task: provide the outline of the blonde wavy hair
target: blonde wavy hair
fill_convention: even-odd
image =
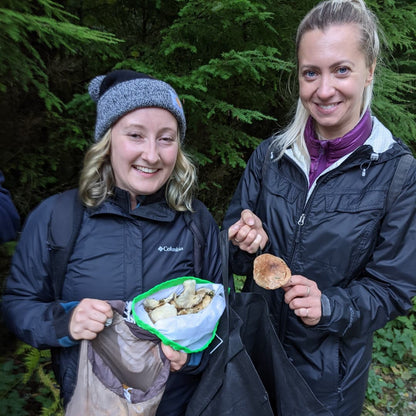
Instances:
[[[334,24],[356,24],[360,31],[360,46],[366,60],[366,64],[369,69],[377,60],[380,52],[380,45],[378,23],[377,17],[367,8],[363,0],[328,0],[320,3],[306,14],[298,27],[296,39],[296,56],[298,56],[299,47],[302,37],[306,32],[317,29],[323,30]],[[274,135],[274,139],[272,144],[273,150],[277,152],[277,159],[281,158],[289,147],[291,147],[295,142],[304,158],[309,159],[309,155],[307,151],[303,133],[305,129],[309,114],[299,98],[297,102],[296,112],[290,124],[282,131]],[[361,117],[371,105],[374,79],[371,82],[364,90],[361,109]]]
[[[100,141],[92,145],[85,155],[83,168],[81,172],[79,184],[79,192],[82,202],[88,207],[95,207],[102,203],[107,197],[112,195],[115,185],[115,179],[110,159],[111,145],[111,127]],[[192,211],[192,200],[197,187],[197,179],[196,168],[189,156],[183,150],[180,143],[177,158],[173,172],[167,182],[165,195],[168,205],[173,209],[177,211]]]

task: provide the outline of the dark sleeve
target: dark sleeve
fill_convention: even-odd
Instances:
[[[78,302],[62,302],[55,299],[50,270],[48,237],[47,236],[48,224],[55,197],[51,197],[44,201],[28,216],[14,254],[2,301],[2,309],[4,321],[11,331],[21,340],[39,349],[62,346],[71,346],[76,343],[69,337],[69,321],[72,311]]]
[[[204,235],[203,236],[205,242],[203,260],[203,274],[201,278],[217,283],[222,283],[221,268],[221,259],[219,245],[219,227],[206,206],[198,200],[196,206],[198,211],[194,213],[200,217],[196,222],[201,228]]]
[[[352,281],[346,288],[332,287],[323,291],[324,311],[323,318],[313,329],[333,333],[343,337],[347,333],[352,336],[360,337],[384,327],[387,322],[401,315],[407,314],[412,308],[412,299],[416,294],[416,161],[413,165],[401,191],[381,223],[379,234],[373,253],[361,277]]]
[[[3,243],[12,240],[16,239],[20,226],[20,218],[16,208],[14,205],[9,192],[7,189],[3,188],[4,176],[0,170],[0,243]]]

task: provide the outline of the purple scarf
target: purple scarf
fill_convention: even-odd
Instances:
[[[311,161],[309,176],[309,186],[311,186],[317,177],[328,167],[342,157],[351,152],[363,144],[371,134],[372,128],[372,121],[369,110],[367,110],[357,125],[350,131],[343,136],[332,140],[319,140],[316,136],[314,125],[314,120],[310,116],[307,122],[304,133],[305,140]]]

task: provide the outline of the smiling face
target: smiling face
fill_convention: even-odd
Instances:
[[[115,178],[116,186],[129,192],[131,196],[132,207],[136,207],[136,195],[149,195],[158,191],[167,181],[173,172],[176,162],[179,148],[178,127],[176,119],[169,111],[159,108],[140,108],[125,115],[114,124],[111,130],[111,149],[110,153],[111,163]]]
[[[366,64],[366,59],[360,48],[360,32],[357,26],[353,24],[344,24],[340,25],[332,25],[324,30],[316,29],[305,32],[299,44],[298,54],[299,74],[299,89],[300,99],[315,121],[317,132],[327,139],[333,139],[341,137],[354,128],[360,118],[364,90],[370,83],[373,78],[375,63],[370,68]]]

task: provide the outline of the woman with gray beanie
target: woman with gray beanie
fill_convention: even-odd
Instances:
[[[82,220],[66,270],[61,292],[55,293],[51,270],[50,245],[48,238],[48,225],[58,196],[54,195],[41,203],[30,215],[23,230],[13,261],[3,300],[5,319],[12,331],[23,341],[39,349],[51,348],[55,373],[60,385],[64,406],[70,401],[77,379],[77,368],[80,340],[94,340],[112,318],[113,312],[107,300],[127,301],[165,281],[182,276],[193,276],[216,282],[222,278],[218,246],[218,226],[205,206],[193,197],[196,186],[196,169],[182,149],[186,128],[186,122],[181,102],[174,89],[168,84],[147,75],[128,70],[118,70],[93,79],[88,87],[90,95],[97,105],[95,142],[86,154],[79,184],[78,195],[83,207]],[[205,362],[202,352],[189,354],[161,344],[161,349],[170,362],[170,375],[156,415],[184,415],[186,404],[196,387]],[[206,224],[205,255],[200,264],[195,264],[194,251],[194,238],[184,216],[191,212],[196,224]]]

